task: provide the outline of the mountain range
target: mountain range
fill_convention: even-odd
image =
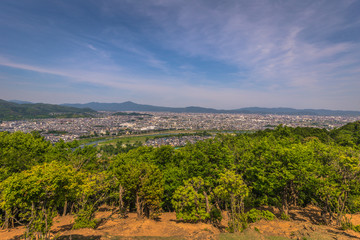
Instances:
[[[154,112],[163,112],[186,113],[233,113],[256,114],[266,114],[289,115],[298,115],[333,116],[360,116],[360,111],[347,111],[337,110],[315,109],[304,109],[282,108],[269,108],[251,107],[228,110],[220,110],[212,108],[207,108],[191,106],[182,108],[167,107],[139,104],[129,101],[121,103],[105,103],[93,102],[82,104],[61,104],[65,106],[80,108],[89,108],[98,111],[131,111]]]
[[[14,100],[15,101],[20,102],[19,103],[2,100],[0,98],[0,120],[19,120],[28,119],[43,118],[80,117],[85,117],[92,116],[89,114],[97,112],[88,108],[77,108],[65,106],[50,104],[36,103],[32,103],[24,101],[20,101]]]
[[[139,104],[129,101],[121,103],[105,103],[93,102],[82,104],[74,104],[68,103],[59,105],[38,103],[32,103],[28,101],[13,100],[9,101],[0,100],[0,120],[16,120],[30,118],[61,117],[70,117],[87,116],[87,114],[97,111],[105,111],[120,112],[124,111],[147,112],[163,112],[186,113],[231,113],[254,114],[265,114],[288,115],[301,115],[324,116],[360,116],[360,111],[326,110],[328,109],[304,109],[282,108],[269,108],[251,107],[228,110],[192,106],[180,108],[156,106],[143,104]]]

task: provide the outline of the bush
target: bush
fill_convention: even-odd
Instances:
[[[94,211],[92,207],[85,207],[85,208],[78,210],[80,211],[76,214],[75,223],[73,227],[73,229],[88,228],[96,228],[98,222],[94,218]]]
[[[222,219],[221,210],[217,208],[212,208],[210,212],[210,221],[215,224],[219,224],[220,223]]]
[[[237,232],[241,232],[248,227],[247,214],[245,213],[234,213],[230,219],[228,223],[228,231],[232,233]]]
[[[356,232],[360,232],[360,225],[355,225],[349,220],[351,219],[345,218],[341,223],[341,228],[342,230],[346,230],[350,229]]]
[[[284,213],[282,213],[280,217],[281,219],[286,221],[290,221],[290,216]]]
[[[360,212],[360,196],[355,196],[351,195],[350,197],[349,195],[348,202],[348,209],[349,209],[351,213],[356,213]]]
[[[254,208],[247,212],[248,221],[251,222],[256,222],[262,219],[269,220],[274,220],[275,216],[274,214],[267,210],[259,210]]]
[[[210,213],[207,213],[206,204],[206,198],[204,194],[205,185],[204,181],[201,177],[195,178],[197,177],[184,181],[184,186],[180,186],[174,193],[172,203],[175,209],[177,219],[181,219],[187,222],[197,222],[201,221],[205,222],[210,220]],[[209,197],[209,201],[211,200]]]

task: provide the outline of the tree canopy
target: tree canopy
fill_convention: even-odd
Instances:
[[[219,134],[214,138],[191,144],[179,149],[167,146],[157,148],[141,146],[123,148],[122,142],[109,151],[91,146],[82,147],[76,142],[69,143],[61,142],[53,145],[46,141],[38,134],[12,133],[0,132],[0,214],[3,228],[11,227],[19,223],[26,225],[28,230],[25,237],[30,239],[35,236],[48,239],[53,217],[58,214],[76,214],[75,228],[97,226],[94,214],[101,204],[111,204],[120,217],[124,217],[130,212],[136,212],[139,218],[156,218],[164,211],[176,211],[177,217],[183,221],[194,222],[203,221],[217,223],[221,220],[221,212],[226,210],[229,215],[229,230],[238,231],[246,227],[247,222],[266,217],[273,218],[270,213],[254,209],[265,205],[279,208],[282,219],[290,219],[289,208],[295,206],[315,205],[321,209],[324,224],[334,223],[340,225],[345,222],[347,213],[360,211],[360,161],[359,140],[360,132],[359,121],[331,131],[308,128],[292,128],[280,125],[276,129],[240,134]]]

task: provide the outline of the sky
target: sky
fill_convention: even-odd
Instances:
[[[64,103],[117,102],[131,101],[142,104],[177,107],[198,106],[222,109],[232,109],[244,107],[281,107],[344,110],[360,110],[360,0],[251,0],[145,0],[0,0],[0,99],[9,100],[13,99],[56,104]]]

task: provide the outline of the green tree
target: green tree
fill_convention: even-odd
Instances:
[[[161,206],[161,202],[164,190],[164,186],[163,175],[157,166],[149,162],[132,158],[129,156],[118,156],[112,164],[111,169],[112,174],[117,184],[119,204],[119,208],[121,213],[125,214],[127,207],[134,203],[138,216],[139,217],[155,218],[160,214]]]
[[[104,203],[109,196],[109,191],[111,182],[109,182],[105,172],[92,173],[90,172],[78,172],[78,190],[76,196],[76,207],[77,211],[75,215],[75,223],[73,227],[74,229],[83,228],[95,228],[98,222],[94,219],[95,213],[99,206]]]
[[[31,134],[27,134],[20,132],[11,133],[5,132],[0,132],[0,166],[1,170],[0,181],[5,179],[12,174],[26,170],[37,164],[45,162],[46,160],[45,154],[53,149],[50,142],[44,140],[39,134],[35,132]]]
[[[278,139],[270,135],[270,137],[262,137],[251,140],[247,151],[238,152],[239,157],[238,171],[242,173],[245,181],[252,188],[251,197],[254,201],[255,206],[270,204],[279,208],[284,218],[288,218],[288,214],[289,206],[294,205],[302,204],[310,200],[305,192],[310,190],[309,184],[311,179],[315,178],[316,173],[315,170],[319,164],[315,158],[314,153],[315,149],[322,145],[317,139],[311,139],[307,142],[303,143],[290,140],[284,137]]]
[[[195,177],[184,181],[184,186],[180,186],[174,193],[172,203],[175,209],[177,218],[186,221],[191,222],[206,221],[210,219],[210,196],[207,192],[207,185],[201,177]]]
[[[359,192],[360,188],[358,183],[360,178],[360,155],[358,151],[348,147],[342,147],[326,146],[325,151],[320,152],[323,164],[319,172],[319,176],[316,180],[317,188],[315,188],[314,193],[316,202],[322,210],[322,216],[325,223],[329,223],[335,219],[338,225],[342,224],[345,220],[345,214],[349,212],[348,205],[348,200],[351,194],[359,196]]]
[[[35,238],[50,239],[50,228],[52,224],[52,220],[56,213],[58,207],[63,206],[66,198],[72,198],[76,193],[75,170],[70,166],[55,161],[53,162],[35,166],[28,170],[14,174],[1,183],[0,187],[1,191],[1,199],[0,206],[6,213],[8,218],[14,218],[19,215],[28,228],[24,238]]]
[[[222,199],[229,210],[229,227],[232,232],[237,232],[241,230],[246,227],[246,218],[244,212],[244,198],[248,196],[249,190],[245,183],[243,181],[241,175],[236,174],[234,171],[227,170],[226,172],[220,174],[220,177],[218,181],[218,186],[214,190],[214,195]]]

